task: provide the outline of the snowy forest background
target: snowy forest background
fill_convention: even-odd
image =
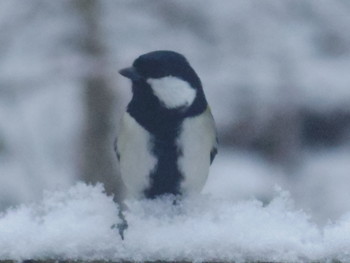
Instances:
[[[89,183],[103,182],[106,192],[120,198],[122,191],[113,149],[113,140],[117,133],[119,119],[131,95],[128,82],[118,74],[118,69],[130,65],[137,56],[150,51],[162,49],[174,50],[185,55],[200,76],[218,126],[220,145],[219,154],[213,165],[204,193],[236,201],[254,198],[268,204],[276,195],[276,185],[289,192],[297,209],[303,209],[314,222],[323,225],[341,218],[350,210],[350,33],[350,2],[346,0],[261,0],[204,0],[148,1],[74,0],[51,1],[37,0],[0,0],[0,214],[17,205],[42,200],[44,191],[66,189],[81,181]]]

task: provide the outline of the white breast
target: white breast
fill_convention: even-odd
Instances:
[[[149,185],[149,174],[155,167],[157,163],[157,159],[151,154],[151,144],[150,146],[151,135],[141,126],[126,112],[124,115],[121,125],[121,129],[117,141],[117,148],[120,155],[120,163],[121,177],[127,188],[127,193],[129,197],[141,198],[141,194]]]
[[[148,79],[147,82],[151,87],[155,96],[158,98],[163,105],[169,109],[173,109],[181,107],[187,107],[191,105],[194,100],[196,96],[196,90],[190,86],[187,82],[176,77],[171,76],[167,76],[159,79]]]
[[[209,107],[203,114],[190,118],[186,118],[182,126],[182,131],[177,143],[183,154],[179,159],[178,164],[179,169],[184,175],[184,180],[182,181],[181,188],[185,194],[199,193],[202,189],[206,181],[209,172],[210,160],[210,152],[216,144],[216,134],[214,121],[209,109]]]

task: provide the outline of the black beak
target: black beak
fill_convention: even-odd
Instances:
[[[142,79],[142,76],[138,73],[134,67],[130,67],[122,69],[118,72],[122,75],[127,78],[131,79],[133,81],[137,81]]]

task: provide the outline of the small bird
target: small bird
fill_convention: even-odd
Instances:
[[[173,51],[155,51],[140,56],[133,63],[131,67],[120,70],[120,74],[132,81],[132,98],[122,119],[119,134],[115,142],[115,150],[120,163],[121,176],[126,188],[128,196],[139,199],[146,198],[151,199],[168,194],[185,196],[200,192],[204,185],[208,176],[210,163],[212,163],[217,152],[217,138],[215,124],[199,78],[184,56]]]

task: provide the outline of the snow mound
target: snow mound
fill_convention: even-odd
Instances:
[[[118,239],[115,233],[111,230],[111,226],[118,222],[118,208],[110,197],[103,194],[103,187],[99,185],[93,187],[81,183],[66,191],[46,192],[42,202],[30,205],[24,205],[13,208],[4,213],[0,217],[0,259],[13,259],[17,260],[24,259],[63,258],[103,258],[110,255],[110,251],[114,252],[116,246],[111,244],[110,242]]]
[[[151,202],[147,201],[132,203],[128,219],[130,223],[126,243],[134,255],[143,255],[147,258],[131,258],[135,260],[174,260],[227,261],[255,260],[266,261],[276,260],[281,261],[295,261],[301,258],[312,256],[319,251],[319,245],[316,241],[321,239],[319,229],[309,222],[307,215],[300,211],[294,211],[287,195],[280,193],[269,205],[265,206],[260,202],[255,200],[234,203],[224,200],[212,199],[208,196],[187,200],[177,207],[171,207],[171,200],[160,200]]]
[[[101,185],[93,186],[80,183],[70,189],[47,193],[40,203],[12,208],[0,215],[0,259],[85,259],[145,261],[149,260],[230,261],[282,261],[286,262],[323,261],[334,259],[350,261],[350,214],[343,216],[340,221],[321,228],[311,221],[307,214],[295,208],[287,192],[277,190],[274,199],[266,205],[256,200],[248,200],[237,202],[222,198],[215,198],[210,195],[203,195],[180,201],[168,196],[157,200],[131,201],[127,202],[128,210],[124,212],[129,225],[125,233],[125,240],[121,240],[116,229],[111,226],[119,223],[118,206],[113,202],[111,197],[106,196]]]

